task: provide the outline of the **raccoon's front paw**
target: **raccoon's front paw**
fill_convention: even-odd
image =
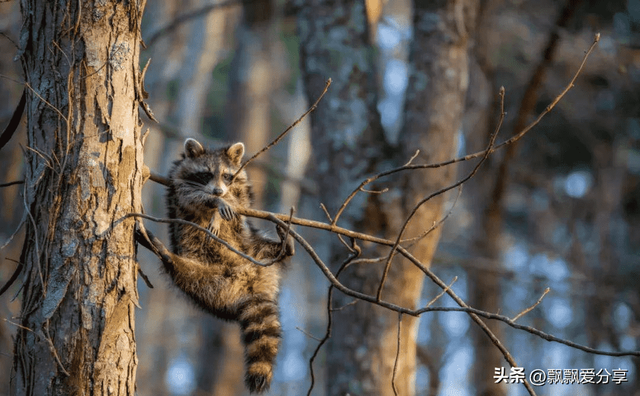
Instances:
[[[235,211],[225,202],[221,200],[218,206],[218,211],[220,215],[224,220],[229,221],[233,219],[236,215]]]
[[[287,235],[287,230],[279,226],[276,226],[276,230],[281,242],[285,241],[285,237],[286,237],[285,250],[285,254],[288,258],[288,256],[293,256],[295,252],[295,248],[294,241],[293,237],[291,235]]]
[[[207,228],[210,231],[216,236],[219,236],[220,226],[220,222],[217,218],[217,214],[214,214]]]
[[[219,197],[213,197],[206,202],[207,206],[214,209],[217,209],[217,211],[224,220],[228,221],[233,219],[236,215],[235,211],[232,208],[225,200]]]

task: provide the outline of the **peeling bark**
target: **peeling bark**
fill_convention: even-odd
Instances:
[[[13,365],[12,391],[17,395],[107,394],[112,395],[134,395],[137,362],[134,329],[134,309],[138,299],[136,286],[137,270],[135,245],[133,240],[134,220],[120,221],[129,212],[140,212],[143,162],[140,124],[138,119],[139,27],[145,2],[46,2],[24,0],[21,5],[24,22],[20,42],[28,86],[25,206],[29,213],[21,260],[25,266],[22,307]]]

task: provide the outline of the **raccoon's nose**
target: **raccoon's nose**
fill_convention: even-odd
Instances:
[[[223,189],[219,187],[214,187],[213,190],[213,194],[217,196],[221,196],[223,193]]]

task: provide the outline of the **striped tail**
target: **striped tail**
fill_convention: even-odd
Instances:
[[[243,342],[245,346],[245,358],[246,366],[245,383],[251,393],[262,393],[268,389],[273,375],[273,370],[277,353],[280,345],[281,333],[281,327],[278,317],[278,307],[275,301],[263,298],[256,297],[240,305],[238,318],[241,328]]]

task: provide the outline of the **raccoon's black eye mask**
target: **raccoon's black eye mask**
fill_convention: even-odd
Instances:
[[[204,185],[208,184],[213,178],[213,174],[210,172],[196,172],[198,173],[193,173],[186,176],[185,180]]]

